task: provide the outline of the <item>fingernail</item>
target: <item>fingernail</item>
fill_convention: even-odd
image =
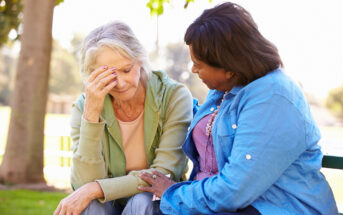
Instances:
[[[114,71],[116,68],[113,67],[109,69],[113,70],[111,71]]]
[[[104,67],[103,65],[103,69],[107,69],[109,67],[105,65]]]
[[[115,72],[112,73],[113,75],[117,75],[117,73]]]

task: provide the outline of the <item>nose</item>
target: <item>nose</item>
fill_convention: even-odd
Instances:
[[[193,64],[191,71],[192,71],[192,73],[198,74],[199,72],[197,71],[199,70],[195,68]]]
[[[118,75],[116,80],[117,80],[116,88],[120,89],[124,87],[125,85],[125,81],[119,76]]]

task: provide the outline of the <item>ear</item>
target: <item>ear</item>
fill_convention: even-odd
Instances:
[[[229,71],[225,71],[225,77],[227,80],[231,79],[234,75],[234,73]]]

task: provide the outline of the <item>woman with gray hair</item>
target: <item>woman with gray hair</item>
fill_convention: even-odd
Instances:
[[[154,72],[150,70],[146,52],[131,30],[126,24],[119,22],[112,22],[95,29],[85,38],[81,55],[81,72],[84,80],[85,92],[73,103],[71,125],[71,136],[73,143],[73,163],[71,173],[71,182],[74,192],[60,202],[54,215],[74,214],[153,214],[154,209],[159,210],[152,200],[153,196],[149,193],[140,193],[138,186],[148,186],[145,182],[138,177],[142,171],[149,172],[157,170],[166,175],[170,174],[171,179],[180,180],[186,166],[186,159],[181,147],[186,135],[188,127],[192,118],[192,96],[186,87],[170,79],[164,72],[158,71]]]

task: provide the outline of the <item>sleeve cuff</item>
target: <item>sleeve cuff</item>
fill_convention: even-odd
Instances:
[[[85,157],[95,158],[96,157],[101,156],[102,148],[100,142],[103,135],[105,123],[104,120],[100,119],[100,122],[96,123],[90,122],[83,118],[83,115],[81,119],[80,136],[80,141],[77,153],[78,154]]]
[[[104,194],[104,198],[97,199],[102,203],[121,198],[128,197],[129,197],[138,193],[141,192],[138,188],[140,185],[138,178],[132,175],[127,175],[125,176],[96,180],[99,184]]]

